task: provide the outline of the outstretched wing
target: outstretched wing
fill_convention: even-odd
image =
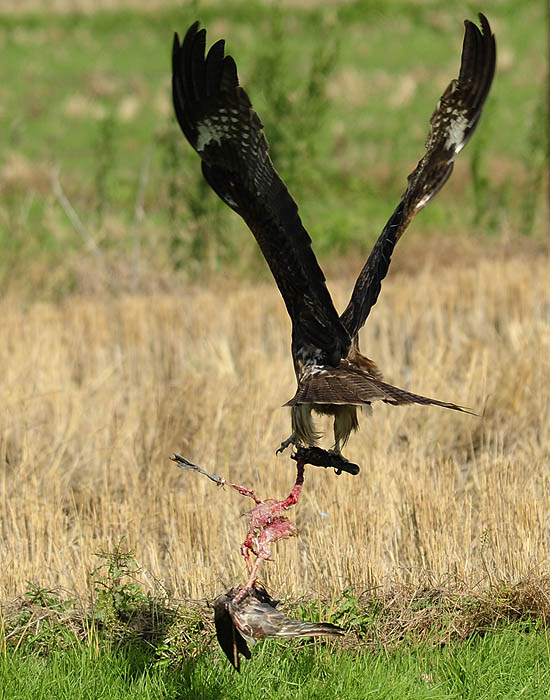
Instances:
[[[201,157],[204,177],[222,200],[242,217],[251,229],[273,274],[293,323],[293,344],[305,348],[321,363],[337,365],[341,357],[347,355],[350,339],[339,318],[325,283],[325,278],[311,248],[311,240],[300,219],[297,206],[272,164],[261,122],[243,88],[239,86],[236,66],[232,56],[224,56],[224,41],[220,40],[212,46],[205,59],[206,31],[197,22],[190,27],[181,45],[175,34],[173,53],[173,98],[177,119],[186,137]]]
[[[458,79],[452,80],[442,96],[430,120],[431,129],[426,144],[427,151],[414,170],[408,177],[408,185],[399,204],[384,228],[356,282],[349,304],[341,316],[341,321],[353,339],[365,322],[380,293],[382,281],[386,276],[395,245],[417,212],[424,208],[443,186],[451,174],[456,157],[470,138],[478,122],[494,76],[496,55],[495,40],[486,17],[480,13],[481,32],[475,24],[466,19],[461,65]]]
[[[218,643],[230,662],[237,671],[240,671],[240,662],[239,653],[243,654],[247,659],[251,659],[251,653],[244,639],[240,633],[236,628],[232,618],[228,609],[232,598],[230,590],[229,594],[224,594],[218,597],[214,603],[214,611],[216,634]]]
[[[290,618],[276,608],[276,602],[272,600],[266,590],[259,586],[254,586],[243,600],[235,605],[230,605],[230,612],[235,625],[246,640],[251,643],[261,639],[272,637],[293,638],[297,637],[342,635],[344,633],[341,628],[331,623],[316,623],[304,622]]]

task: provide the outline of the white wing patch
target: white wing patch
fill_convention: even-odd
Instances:
[[[210,120],[206,120],[198,124],[198,135],[196,148],[199,153],[203,151],[206,145],[214,142],[221,146],[221,138],[223,135],[223,130],[220,130],[219,126]]]
[[[322,362],[323,351],[318,348],[315,348],[310,345],[306,345],[299,348],[296,353],[296,358],[298,366],[298,370],[299,382],[305,379],[318,374],[327,373],[327,369]]]
[[[427,205],[431,199],[434,193],[433,192],[429,192],[417,203],[415,207],[415,211],[419,211]]]
[[[464,114],[458,114],[456,117],[450,120],[448,135],[445,144],[445,149],[454,150],[455,154],[458,154],[464,145],[464,138],[466,129],[469,125],[469,121]]]

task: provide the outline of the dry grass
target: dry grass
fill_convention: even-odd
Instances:
[[[289,323],[274,285],[236,285],[220,282],[204,288],[182,288],[169,295],[72,298],[60,304],[35,304],[26,309],[15,298],[0,301],[2,324],[0,407],[1,482],[0,487],[0,600],[23,591],[26,581],[85,593],[98,549],[109,550],[124,536],[146,571],[145,584],[154,587],[158,580],[177,597],[202,598],[244,578],[238,547],[246,526],[240,515],[250,504],[231,491],[219,489],[198,475],[179,471],[167,457],[177,450],[204,467],[257,490],[263,496],[284,497],[294,479],[294,463],[273,451],[289,430],[289,415],[280,406],[295,390],[289,351]],[[549,448],[550,309],[547,254],[539,251],[522,257],[501,254],[496,246],[481,262],[466,258],[449,265],[423,266],[416,273],[406,267],[389,278],[363,337],[363,347],[379,364],[389,382],[486,411],[484,420],[437,409],[377,406],[348,445],[346,455],[363,467],[357,478],[310,468],[296,514],[300,537],[281,544],[265,574],[277,594],[331,596],[350,586],[358,593],[376,587],[439,585],[457,579],[466,591],[496,583],[541,579],[548,570],[550,493]],[[341,309],[352,283],[348,280],[330,284]],[[421,249],[403,247],[402,256],[411,251],[423,259]]]

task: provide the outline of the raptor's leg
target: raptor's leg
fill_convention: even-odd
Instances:
[[[285,449],[291,445],[296,445],[297,443],[297,437],[296,432],[293,432],[288,438],[282,441],[279,447],[276,451],[276,454],[282,453]]]
[[[333,427],[334,439],[335,441],[333,447],[328,451],[339,456],[341,453],[341,443],[345,442],[345,438],[342,434],[342,432],[339,424],[338,415],[335,415]]]
[[[335,443],[331,451],[337,455],[341,455],[341,450],[346,444],[349,438],[350,434],[358,429],[357,406],[353,405],[340,405],[334,407],[334,422],[333,427]]]

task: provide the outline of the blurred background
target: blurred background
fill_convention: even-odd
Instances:
[[[246,226],[218,200],[201,178],[199,160],[181,134],[173,116],[170,87],[170,54],[174,30],[182,34],[197,17],[208,30],[208,45],[223,37],[237,62],[241,80],[264,123],[274,162],[294,195],[321,262],[329,265],[339,256],[333,272],[346,271],[345,259],[353,261],[354,272],[385,223],[406,185],[406,177],[423,153],[430,115],[449,80],[458,74],[464,18],[475,20],[478,9],[487,15],[497,38],[497,74],[481,123],[445,189],[420,217],[402,244],[430,236],[541,239],[548,233],[547,114],[548,86],[545,6],[541,0],[491,0],[482,5],[452,1],[363,0],[334,2],[320,0],[171,2],[167,0],[1,0],[0,13],[0,291],[55,300],[71,292],[147,290],[172,283],[175,275],[203,280],[211,274],[266,275],[265,266]]]

